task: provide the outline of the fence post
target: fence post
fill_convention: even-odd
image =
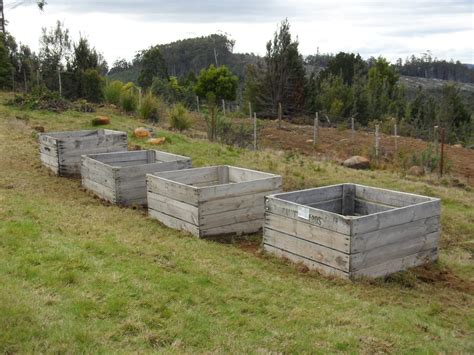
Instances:
[[[434,142],[435,154],[438,155],[439,153],[439,136],[438,138],[439,132],[439,128],[436,124],[436,126],[434,126],[433,136]]]
[[[398,120],[394,119],[394,131],[395,147],[395,153],[399,152],[398,151],[398,128],[397,121]]]
[[[62,85],[61,74],[60,69],[58,69],[58,73],[59,89],[59,95],[61,98],[62,94]]]
[[[278,104],[278,126],[279,130],[281,128],[282,114],[282,106],[280,101]]]
[[[379,157],[379,124],[376,124],[375,127],[375,153],[377,160]]]
[[[257,116],[255,111],[254,113],[253,121],[254,135],[254,149],[256,152],[257,148]]]
[[[249,116],[251,120],[252,118],[252,105],[250,101],[249,100],[248,106],[249,104]]]
[[[318,138],[319,119],[319,113],[317,112],[316,111],[314,119],[313,134],[313,147],[316,146]]]
[[[139,99],[138,106],[140,107],[142,103],[142,91],[141,87],[138,87],[138,91]]]
[[[351,137],[352,143],[354,146],[355,142],[355,121],[354,117],[351,117]]]
[[[222,106],[223,114],[225,117],[226,113],[225,101],[223,98],[222,101]]]
[[[442,127],[440,132],[441,136],[441,147],[440,166],[440,177],[444,176],[443,175],[444,169],[444,149],[445,133],[445,129],[443,128]]]
[[[199,96],[196,96],[197,110],[198,113],[200,113],[200,107]]]

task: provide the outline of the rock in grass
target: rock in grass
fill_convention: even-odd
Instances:
[[[92,120],[92,124],[93,126],[106,125],[110,124],[110,119],[108,117],[104,116],[97,116]]]
[[[348,159],[343,162],[343,166],[354,169],[366,169],[370,168],[370,162],[367,158],[360,156],[352,156],[352,157]]]
[[[140,138],[147,138],[151,137],[151,134],[149,130],[143,127],[139,127],[134,130],[134,133],[135,137]]]
[[[152,138],[148,140],[147,139],[147,143],[154,145],[160,145],[165,143],[166,142],[166,138],[165,137],[161,137],[159,138]]]

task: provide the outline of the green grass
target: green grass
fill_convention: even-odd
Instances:
[[[230,164],[283,174],[285,190],[349,181],[441,197],[443,202],[441,250],[439,263],[428,268],[398,274],[386,280],[350,282],[324,277],[258,252],[250,252],[238,242],[228,244],[199,239],[164,227],[147,217],[144,211],[110,206],[94,198],[81,188],[79,181],[50,176],[39,162],[33,126],[42,125],[47,131],[91,128],[91,119],[97,114],[111,116],[111,128],[129,131],[145,124],[107,109],[94,114],[67,112],[61,114],[25,111],[0,104],[0,352],[89,352],[97,353],[160,352],[188,353],[193,352],[244,353],[271,352],[298,353],[321,352],[431,352],[470,353],[474,352],[473,275],[474,195],[472,191],[431,185],[418,181],[410,181],[385,171],[354,171],[294,154],[279,154],[271,151],[253,152],[209,143],[155,127],[159,136],[166,136],[169,142],[159,149],[191,156],[195,166],[214,164]],[[144,141],[130,137],[131,142],[146,147]]]

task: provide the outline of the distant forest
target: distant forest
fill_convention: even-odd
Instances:
[[[170,76],[181,77],[187,75],[191,72],[197,75],[202,68],[206,68],[210,65],[227,65],[235,75],[244,80],[246,67],[249,64],[263,63],[264,58],[254,54],[244,53],[233,53],[235,42],[224,35],[213,34],[208,36],[186,39],[162,45],[157,45],[167,65]],[[413,55],[405,59],[399,58],[394,65],[399,75],[424,78],[446,80],[467,83],[474,83],[474,67],[454,60],[447,61],[435,58],[428,52],[418,57]],[[117,60],[113,65],[108,74],[111,79],[118,79],[124,81],[137,81],[140,69],[142,55],[147,50],[142,50],[136,54],[135,58],[130,62],[124,59]],[[323,54],[319,53],[303,57],[305,69],[308,73],[323,71],[336,54]],[[372,57],[366,60],[370,67],[377,59]]]

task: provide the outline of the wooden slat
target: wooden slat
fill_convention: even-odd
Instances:
[[[203,182],[216,181],[219,179],[218,172],[219,167],[215,166],[214,167],[198,168],[187,169],[186,172],[180,171],[173,171],[161,172],[155,175],[158,177],[161,177],[171,181],[174,181],[183,184],[188,184],[199,183]]]
[[[341,211],[340,213],[345,216],[350,216],[354,215],[355,211],[355,185],[351,184],[344,184],[343,187],[343,191],[342,202]]]
[[[229,225],[221,226],[213,228],[205,229],[200,229],[200,236],[203,237],[213,236],[240,235],[250,234],[259,232],[263,227],[263,219],[257,219],[259,220],[241,222]]]
[[[434,216],[439,216],[441,212],[440,204],[440,200],[434,200],[432,201],[425,202],[410,206],[399,208],[366,216],[359,217],[352,219],[353,231],[353,235],[357,235],[374,231],[380,229],[382,229],[401,224],[403,224],[422,219]]]
[[[199,206],[201,216],[234,210],[245,208],[257,205],[264,204],[265,196],[271,195],[280,192],[280,190],[275,190],[271,191],[267,191],[259,193],[255,193],[216,200],[202,202]]]
[[[353,236],[351,240],[351,252],[356,253],[369,250],[408,239],[432,233],[438,231],[440,228],[440,216],[435,216],[424,219],[418,220],[404,224],[401,224],[367,233]]]
[[[354,254],[351,255],[351,271],[355,271],[373,266],[386,261],[403,257],[406,255],[410,255],[435,248],[437,248],[440,231],[437,231],[432,233],[403,240],[399,242],[386,245],[373,249]]]
[[[349,255],[333,249],[328,248],[318,244],[283,233],[280,231],[265,228],[264,231],[263,243],[291,253],[338,269],[345,272],[349,272]]]
[[[199,228],[193,224],[165,214],[149,208],[149,216],[159,221],[166,226],[175,229],[186,231],[194,235],[199,237]]]
[[[278,177],[278,175],[243,168],[230,166],[226,166],[226,169],[228,177],[227,181],[235,183],[265,179],[273,177]]]
[[[87,179],[82,179],[82,185],[89,190],[93,191],[93,193],[102,198],[113,203],[117,202],[116,201],[115,192],[111,189],[110,188],[90,180],[90,179],[85,178]]]
[[[147,190],[154,193],[180,201],[196,206],[198,206],[198,192],[197,188],[187,185],[168,180],[152,174],[147,174]],[[163,173],[159,173],[159,175],[163,175],[169,172],[165,172]]]
[[[280,176],[277,176],[259,180],[236,183],[205,187],[199,188],[199,200],[202,202],[218,199],[239,196],[244,194],[257,193],[267,191],[272,191],[281,188],[282,182]]]
[[[298,220],[283,216],[267,212],[265,215],[265,228],[277,231],[303,239],[346,253],[350,253],[350,236],[340,233]]]
[[[364,200],[359,199],[355,199],[355,204],[354,215],[357,215],[362,216],[377,213],[392,210],[396,207],[394,207],[390,206],[376,203]]]
[[[334,231],[342,234],[349,235],[351,228],[351,219],[348,219],[338,214],[319,210],[307,206],[303,206],[293,202],[285,201],[271,196],[266,198],[266,208],[267,212],[278,215],[287,217],[318,226],[322,228]],[[298,209],[303,209],[308,208],[308,220],[298,217]],[[281,196],[279,194],[273,196]]]
[[[341,214],[342,210],[342,199],[338,199],[321,202],[309,204],[307,206],[313,208],[331,212],[334,213]]]
[[[50,165],[48,166],[58,167],[59,165],[59,163],[57,157],[54,157],[50,155],[42,153],[40,153],[40,160],[45,164]]]
[[[184,159],[166,162],[161,162],[145,164],[136,166],[130,167],[119,168],[117,173],[119,178],[123,180],[132,179],[136,177],[143,177],[143,180],[145,180],[145,175],[148,173],[162,172],[166,171],[186,169],[191,167],[191,161],[188,157]]]
[[[373,202],[380,204],[383,204],[394,207],[404,207],[409,205],[418,204],[424,202],[430,201],[431,198],[423,196],[412,194],[394,191],[385,189],[376,188],[360,185],[355,185],[355,198]]]
[[[169,198],[159,195],[154,193],[148,192],[147,196],[148,204],[148,209],[153,209],[157,211],[177,218],[193,224],[197,226],[199,225],[199,221],[198,208],[194,206]]]
[[[437,248],[425,250],[417,253],[386,261],[373,266],[352,272],[351,273],[351,278],[355,279],[363,277],[368,277],[372,278],[385,276],[395,272],[401,271],[413,267],[436,261],[438,258],[438,252]]]
[[[323,202],[328,200],[341,199],[343,194],[343,185],[333,185],[328,187],[315,188],[287,193],[283,193],[276,196],[278,199],[296,203],[302,205],[307,205],[307,204]]]
[[[328,266],[314,261],[294,254],[288,252],[268,245],[264,244],[264,250],[268,253],[276,256],[282,258],[286,259],[294,263],[306,265],[310,270],[314,270],[320,272],[325,275],[331,276],[335,276],[347,279],[349,278],[349,274],[340,270]]]
[[[204,229],[208,229],[248,221],[253,221],[259,219],[263,222],[265,208],[263,203],[259,204],[261,205],[256,205],[249,207],[236,210],[227,211],[208,215],[200,215],[199,221],[200,223],[200,228]]]

